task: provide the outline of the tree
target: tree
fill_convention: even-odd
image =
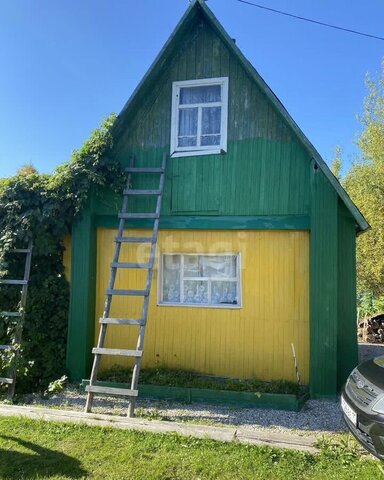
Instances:
[[[357,142],[362,152],[362,157],[360,161],[354,164],[344,179],[343,184],[353,200],[360,209],[371,226],[371,230],[358,238],[357,247],[358,287],[360,293],[369,291],[373,293],[376,298],[384,295],[384,61],[383,61],[381,73],[377,80],[367,76],[366,82],[368,93],[364,103],[364,110],[361,118],[363,129]]]
[[[341,147],[337,145],[335,151],[335,157],[331,165],[331,170],[332,172],[339,181],[341,180],[342,160],[342,151]]]
[[[363,114],[361,117],[364,129],[359,139],[358,144],[362,151],[366,160],[371,161],[375,164],[379,164],[384,165],[384,59],[383,57],[381,74],[377,80],[373,79],[368,75],[366,79],[366,83],[368,90],[368,94],[365,100]]]
[[[37,174],[38,172],[36,168],[34,167],[32,163],[27,164],[23,165],[17,170],[17,175],[30,175]]]

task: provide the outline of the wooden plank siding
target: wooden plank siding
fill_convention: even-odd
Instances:
[[[338,390],[342,387],[351,371],[358,364],[358,348],[357,341],[352,341],[348,339],[357,339],[357,317],[356,294],[356,246],[355,223],[354,219],[341,200],[339,198],[338,203],[338,329],[337,352],[338,357],[337,376]]]
[[[94,335],[93,322],[95,307],[96,257],[96,230],[93,223],[91,201],[82,212],[82,218],[73,224],[71,240],[71,265],[74,267],[71,272],[71,293],[69,311],[67,358],[66,367],[71,373],[72,378],[77,380],[82,378],[85,372],[89,372],[91,365],[91,350],[94,345],[93,333]]]
[[[333,397],[337,389],[337,349],[338,311],[338,254],[337,234],[338,226],[338,195],[321,171],[314,162],[312,172],[312,203],[311,226],[311,372],[311,396]],[[357,342],[357,338],[349,340]]]
[[[111,155],[116,156],[124,165],[128,164],[130,156],[135,154],[140,165],[160,164],[163,150],[169,153],[171,117],[171,93],[173,81],[213,77],[229,77],[228,134],[228,152],[221,155],[195,156],[169,159],[162,215],[200,214],[211,215],[308,215],[310,208],[310,158],[298,139],[265,95],[250,77],[239,61],[205,22],[201,22],[193,27],[177,53],[164,66],[154,88],[147,92],[140,106],[115,139],[115,147]],[[112,207],[105,213],[113,213],[111,192],[104,192],[105,202]],[[144,188],[153,186],[153,180],[142,180],[136,184]],[[150,208],[150,203],[140,200],[142,209]]]
[[[63,262],[65,275],[66,279],[70,282],[71,276],[71,272],[72,250],[72,246],[71,237],[70,235],[66,235],[63,240],[64,251],[63,252]]]
[[[292,341],[296,349],[300,372],[305,383],[309,381],[309,233],[304,231],[226,231],[162,230],[159,235],[158,252],[208,253],[212,252],[225,253],[232,252],[241,253],[243,308],[222,308],[163,306],[157,305],[158,270],[156,265],[150,304],[150,308],[143,363],[144,367],[163,366],[195,370],[203,373],[242,378],[255,377],[266,380],[283,378],[295,381],[295,373],[291,347]],[[98,229],[97,241],[96,320],[95,338],[99,329],[98,319],[102,314],[116,231],[112,229]],[[116,348],[136,348],[137,327],[112,326],[108,329],[107,345]],[[114,297],[111,316],[122,317],[128,312],[131,318],[140,318],[142,299]],[[116,288],[143,288],[146,272],[137,270],[118,271]],[[121,261],[146,261],[146,255],[144,246],[126,245]],[[130,359],[103,358],[104,369],[116,364],[130,365]],[[148,236],[148,230],[134,230],[136,236]]]

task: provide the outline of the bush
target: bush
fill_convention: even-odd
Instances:
[[[38,174],[34,168],[30,166],[22,169],[12,178],[0,180],[0,277],[18,278],[22,275],[25,256],[10,254],[9,250],[23,246],[32,238],[34,245],[23,335],[18,364],[17,391],[44,390],[52,380],[56,379],[65,373],[66,342],[69,301],[69,285],[64,275],[63,260],[63,237],[71,231],[72,223],[80,214],[92,192],[96,189],[107,185],[116,191],[121,191],[123,178],[121,167],[119,163],[108,158],[108,153],[112,147],[111,129],[116,116],[110,115],[84,144],[81,149],[73,153],[71,161],[57,169],[52,175]],[[8,286],[0,289],[0,311],[16,311],[19,307],[20,293],[18,287]],[[5,319],[0,328],[0,343],[5,344],[14,343],[16,324],[9,319]],[[10,359],[4,353],[0,357],[0,376],[8,368]]]

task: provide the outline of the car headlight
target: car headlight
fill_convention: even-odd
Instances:
[[[360,379],[360,375],[358,372],[357,368],[354,368],[347,379],[345,387],[348,390],[350,387],[351,380],[354,383],[358,383],[356,382]]]
[[[372,407],[372,411],[373,411],[377,413],[384,414],[384,396],[382,396]]]

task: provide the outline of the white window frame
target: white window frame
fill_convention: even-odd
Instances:
[[[192,253],[174,252],[170,253],[164,252],[160,252],[158,259],[159,270],[157,300],[157,305],[163,307],[182,307],[205,308],[234,309],[239,309],[243,308],[242,299],[241,252],[219,253]],[[203,277],[183,277],[182,272],[183,272],[184,256],[237,256],[237,265],[236,278],[228,279],[231,281],[236,280],[238,292],[237,304],[208,304],[180,303],[164,302],[163,299],[163,264],[165,255],[170,256],[181,256],[180,283],[180,295],[182,295],[184,290],[184,282],[185,278],[188,280],[217,281],[229,281],[221,277],[210,277],[212,278]]]
[[[171,157],[193,156],[198,155],[219,154],[227,151],[227,137],[228,115],[228,85],[229,81],[228,77],[221,77],[217,78],[213,78],[172,82],[172,106],[171,129],[170,151]],[[221,140],[220,145],[196,146],[178,147],[178,129],[179,107],[180,89],[184,87],[209,86],[213,85],[221,85],[221,102],[190,104],[184,108],[199,108],[197,137],[200,138],[201,126],[201,117],[202,107],[207,106],[221,106],[221,132],[220,130]]]

